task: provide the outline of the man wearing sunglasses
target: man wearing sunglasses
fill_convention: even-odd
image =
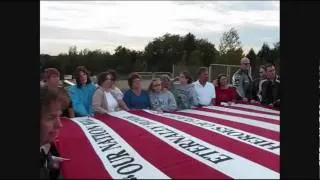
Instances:
[[[252,79],[250,71],[250,59],[249,59],[246,57],[245,57],[240,60],[240,69],[235,72],[232,78],[232,84],[234,88],[235,86],[237,93],[237,100],[241,100],[245,102],[247,102],[252,99]]]

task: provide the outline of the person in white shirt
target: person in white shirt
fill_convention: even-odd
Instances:
[[[114,78],[110,72],[102,72],[98,77],[98,84],[99,86],[94,93],[93,96],[92,104],[94,112],[97,113],[102,114],[106,114],[110,112],[118,111],[122,109],[127,110],[128,108],[119,101],[121,101],[118,96],[114,88],[113,90],[112,88],[114,84]]]
[[[216,95],[215,92],[215,88],[213,84],[209,82],[208,81],[208,69],[205,67],[201,67],[198,71],[197,76],[198,74],[198,80],[193,83],[195,88],[199,104],[199,106],[202,106],[215,105],[215,99]]]

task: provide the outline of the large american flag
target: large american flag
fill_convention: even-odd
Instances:
[[[234,104],[229,106],[211,106],[187,110],[183,110],[172,113],[160,113],[148,110],[121,111],[111,113],[107,115],[98,115],[94,117],[87,117],[68,119],[63,119],[63,127],[57,140],[56,144],[61,156],[72,160],[63,162],[61,169],[64,178],[80,178],[141,179],[205,178],[242,179],[279,179],[280,144],[279,140],[280,126],[279,111],[268,108],[247,104]]]

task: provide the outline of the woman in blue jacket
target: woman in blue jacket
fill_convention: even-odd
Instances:
[[[89,71],[83,66],[78,66],[75,73],[76,85],[71,86],[68,91],[70,96],[75,114],[75,116],[79,117],[84,116],[91,116],[93,113],[92,104],[92,100],[93,94],[96,90],[96,86],[92,83],[89,77]]]

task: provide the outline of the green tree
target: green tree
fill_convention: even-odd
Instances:
[[[258,64],[256,60],[257,56],[253,49],[251,48],[247,55],[245,56],[249,59],[250,59],[251,66],[252,70],[252,73],[253,77],[257,77],[259,69],[260,64]]]
[[[234,28],[232,28],[228,31],[223,33],[223,34],[220,40],[219,48],[220,54],[225,54],[229,52],[227,51],[235,51],[240,48],[241,48],[241,45],[240,38],[236,29]]]

